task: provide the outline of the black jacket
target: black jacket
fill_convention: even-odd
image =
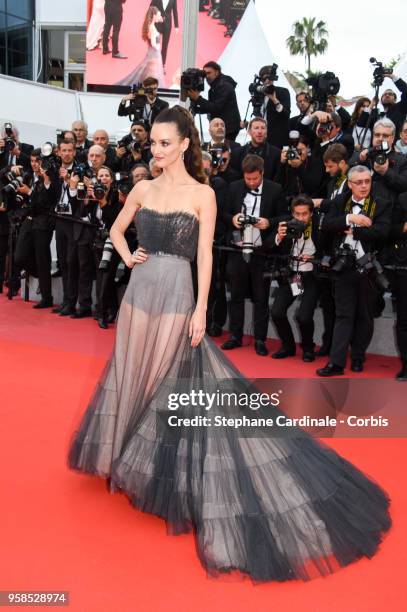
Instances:
[[[289,197],[303,193],[307,194],[311,197],[319,197],[320,189],[324,176],[324,171],[319,159],[311,155],[297,168],[290,167],[288,163],[280,164],[279,169],[275,178],[276,182],[282,185],[284,197]]]
[[[264,162],[264,176],[269,180],[274,180],[279,170],[281,153],[281,150],[267,142],[260,147],[254,147],[250,142],[238,149],[237,148],[232,151],[231,160],[232,167],[239,172],[241,177],[243,175],[242,170],[242,164],[244,157],[248,154],[256,154],[263,158]]]
[[[32,217],[32,229],[41,230],[52,230],[54,227],[54,220],[50,214],[54,212],[54,210],[58,195],[59,184],[59,180],[52,179],[49,188],[45,187],[43,179],[40,178],[33,184],[31,196],[29,196],[29,216]]]
[[[153,104],[150,107],[151,109],[148,121],[151,126],[160,112],[169,106],[168,102],[157,97]],[[118,114],[120,116],[128,116],[134,114],[134,112],[132,109],[132,101],[123,101],[119,103]]]
[[[379,118],[386,117],[392,120],[396,127],[396,138],[399,134],[407,113],[407,83],[402,79],[400,78],[395,81],[395,85],[401,93],[401,97],[400,101],[389,106],[386,111],[379,112],[379,109],[374,109],[370,112],[362,112],[358,121],[358,126],[365,127],[367,124],[371,130],[374,124]]]
[[[388,199],[394,204],[400,194],[407,191],[407,157],[393,150],[388,154],[389,168],[383,176],[374,171],[373,178],[373,182],[374,190],[377,195]],[[366,162],[360,162],[361,164],[366,166],[373,170],[373,163],[368,159]]]
[[[321,257],[327,250],[327,245],[329,244],[328,235],[322,232],[320,226],[320,216],[318,210],[314,210],[312,217],[312,226],[311,237],[316,249],[314,256],[316,258]],[[275,241],[278,229],[277,225],[267,240],[266,245],[265,246],[271,250],[275,250],[276,253],[283,255],[290,255],[295,239],[290,236],[286,236],[277,246]],[[287,221],[292,219],[292,215],[279,219],[279,221]]]
[[[231,77],[221,74],[211,83],[207,100],[201,96],[195,101],[193,105],[195,112],[208,115],[209,120],[218,117],[222,119],[225,123],[227,135],[236,132],[240,130],[240,114],[237,102],[235,88],[237,84]]]
[[[284,213],[284,200],[282,197],[282,191],[281,186],[274,182],[264,179],[260,207],[260,216],[269,220],[270,227],[264,230],[260,230],[262,242],[263,245],[268,237],[273,232],[273,228],[278,224],[279,219]],[[229,244],[232,241],[233,233],[236,229],[232,222],[232,217],[242,211],[242,205],[248,189],[243,179],[230,184],[223,217],[226,227],[227,234],[226,239]]]
[[[100,204],[95,200],[90,200],[86,205],[84,201],[77,201],[75,208],[75,218],[80,219],[86,215],[89,215],[89,225],[79,222],[74,222],[73,231],[73,236],[75,241],[80,244],[93,244],[97,230],[96,226],[109,230],[113,224],[121,209],[121,206],[118,199],[118,191],[112,187],[108,197],[108,203],[102,209],[102,222],[101,224],[96,214]]]
[[[371,227],[357,227],[353,228],[353,236],[355,240],[359,240],[365,253],[381,249],[390,231],[392,215],[392,207],[389,201],[379,197],[374,196],[376,207]],[[348,192],[338,196],[331,201],[329,210],[322,223],[322,231],[334,234],[333,246],[335,247],[340,245],[345,237],[344,231],[349,227],[346,224],[346,219],[345,206],[351,196]]]
[[[226,204],[227,199],[227,195],[229,187],[227,183],[223,179],[218,176],[214,176],[210,178],[210,185],[214,191],[216,200],[217,209],[217,213],[215,231],[215,242],[222,242],[225,234],[224,212]]]
[[[288,89],[275,86],[276,96],[283,108],[280,112],[277,111],[275,106],[271,100],[268,100],[265,119],[267,122],[268,129],[267,134],[267,141],[271,144],[281,149],[288,142],[289,120],[291,109],[291,101]]]
[[[165,11],[161,0],[152,0],[150,5],[158,8],[164,20],[163,23],[156,23],[157,30],[161,33],[165,30],[171,29],[172,25],[172,15],[174,20],[174,27],[177,28],[179,27],[178,13],[177,8],[177,0],[169,0]]]

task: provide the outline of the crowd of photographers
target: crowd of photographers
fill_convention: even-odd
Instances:
[[[181,76],[181,99],[190,99],[192,113],[208,115],[210,140],[202,143],[203,162],[208,181],[215,192],[218,210],[214,246],[214,262],[207,314],[207,332],[220,337],[229,311],[229,337],[221,348],[226,351],[242,346],[246,297],[252,300],[255,353],[267,357],[266,338],[270,315],[282,343],[272,357],[280,360],[296,354],[296,345],[286,310],[298,299],[296,318],[300,330],[303,361],[309,362],[326,355],[328,362],[316,372],[321,376],[343,375],[349,347],[353,372],[362,372],[375,321],[384,308],[384,292],[391,293],[396,313],[396,336],[402,364],[397,380],[407,379],[407,84],[376,62],[375,74],[376,92],[374,99],[359,98],[351,115],[337,103],[339,80],[328,72],[311,82],[311,91],[296,94],[297,115],[291,111],[289,90],[275,85],[277,65],[263,67],[249,89],[253,111],[250,121],[241,120],[235,94],[236,83],[214,62],[208,62],[202,70],[190,69]],[[114,321],[118,308],[118,287],[127,283],[129,273],[109,240],[109,231],[135,182],[159,176],[149,146],[149,130],[156,116],[168,104],[157,96],[157,80],[149,78],[122,99],[117,114],[131,118],[130,132],[113,147],[105,130],[96,129],[90,142],[85,122],[75,121],[69,130],[59,134],[57,147],[46,142],[40,150],[20,142],[17,127],[6,123],[0,135],[0,288],[6,277],[10,296],[19,292],[21,273],[38,277],[41,299],[33,308],[52,308],[50,242],[55,231],[58,269],[54,274],[62,275],[63,300],[53,313],[78,318],[94,316],[102,329]],[[322,344],[317,351],[314,341],[314,312],[321,305],[324,327]],[[378,98],[378,90],[386,76],[393,79],[401,100],[389,88]],[[126,236],[132,250],[137,245],[136,231],[131,224]],[[241,129],[247,130],[246,144],[240,145],[235,140]],[[210,86],[207,98],[203,95],[204,78]],[[96,309],[91,292],[96,278]],[[271,310],[269,306],[271,282],[274,286]],[[191,264],[196,286],[196,268]],[[227,304],[226,286],[231,296]]]

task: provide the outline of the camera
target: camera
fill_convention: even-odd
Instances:
[[[340,89],[340,81],[333,72],[328,71],[320,75],[309,77],[306,81],[307,84],[312,87],[312,95],[311,99],[315,110],[325,110],[328,96],[337,94]]]
[[[373,147],[369,148],[367,156],[367,159],[371,160],[372,164],[384,165],[388,158],[388,154],[390,153],[390,149],[389,145],[386,141],[382,141],[380,145]]]
[[[218,168],[222,162],[223,158],[222,159],[222,154],[223,150],[221,146],[217,147],[213,147],[209,149],[209,152],[212,158],[212,160],[211,164],[212,168]]]
[[[103,199],[108,189],[107,187],[95,178],[93,178],[92,181],[93,190],[94,198],[99,201]]]
[[[116,173],[115,174],[115,180],[117,183],[118,190],[124,195],[128,195],[133,188],[132,178],[131,178],[130,174],[129,174],[125,172],[118,172]]]
[[[18,189],[24,184],[24,180],[22,176],[11,171],[8,171],[2,178],[3,182],[8,182],[1,190],[6,194],[13,194],[17,193]]]
[[[307,224],[303,222],[296,219],[291,219],[286,222],[287,236],[297,240],[302,236],[307,226]]]
[[[86,198],[87,194],[87,188],[83,181],[79,181],[77,185],[77,199],[79,200],[83,200]]]
[[[55,179],[59,177],[59,171],[61,167],[62,163],[60,158],[54,154],[54,145],[50,142],[45,142],[41,147],[41,153],[40,157],[41,167],[44,171],[46,175],[50,177]]]
[[[249,84],[249,92],[251,96],[250,101],[253,107],[253,115],[257,116],[261,116],[261,109],[266,95],[272,95],[275,91],[275,86],[272,84],[263,85],[263,80],[268,79],[274,81],[278,79],[276,72],[278,67],[277,64],[273,64],[268,73],[262,73],[262,77],[255,75],[253,82]]]
[[[17,145],[16,141],[14,140],[13,133],[13,128],[11,123],[5,123],[4,126],[4,130],[6,134],[6,136],[4,139],[5,142],[3,150],[6,153],[10,153]]]
[[[245,212],[244,214],[239,215],[238,220],[239,224],[242,225],[242,249],[243,257],[244,261],[248,263],[252,254],[254,249],[253,232],[253,226],[258,223],[259,219],[251,215],[249,215]]]
[[[388,290],[390,284],[384,273],[383,269],[380,263],[376,258],[375,254],[369,253],[365,253],[364,255],[356,260],[356,264],[358,272],[362,274],[367,274],[372,273],[377,286],[380,290],[384,292]]]
[[[79,164],[74,168],[73,175],[74,176],[78,176],[80,180],[82,183],[85,177],[89,178],[93,178],[94,174],[93,170],[92,169],[88,164],[89,163],[81,163],[83,164]]]
[[[355,267],[356,257],[356,253],[354,249],[348,244],[344,244],[339,247],[335,249],[334,256],[335,263],[331,268],[332,272],[338,273],[351,270]]]
[[[205,81],[206,75],[205,71],[195,68],[190,68],[181,73],[180,87],[181,91],[180,96],[181,101],[185,102],[187,98],[187,91],[190,90],[201,92],[205,90]]]
[[[106,271],[108,270],[114,250],[114,247],[110,237],[107,237],[104,243],[103,251],[101,260],[99,264],[99,270]]]
[[[135,151],[141,151],[142,147],[141,143],[137,140],[133,138],[132,134],[127,134],[129,135],[124,136],[121,140],[117,142],[117,146],[121,148],[122,147],[126,148],[126,151],[130,152]]]
[[[297,149],[300,137],[300,133],[297,130],[293,130],[289,132],[289,146],[287,150],[287,160],[294,161],[292,160],[300,159],[300,155]]]
[[[374,78],[373,85],[377,87],[382,85],[385,77],[393,74],[392,68],[386,67],[383,66],[382,62],[377,61],[375,57],[371,57],[369,61],[375,66],[373,73],[373,80]]]

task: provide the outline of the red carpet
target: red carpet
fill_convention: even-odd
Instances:
[[[407,496],[404,484],[407,443],[402,439],[337,439],[328,441],[335,449],[376,479],[391,494],[394,525],[376,557],[356,563],[329,577],[312,581],[254,586],[249,582],[216,581],[207,578],[196,556],[193,535],[168,537],[162,520],[134,510],[123,495],[107,493],[104,481],[69,471],[66,466],[67,449],[72,432],[80,417],[113,344],[114,330],[101,331],[93,320],[75,321],[50,314],[49,310],[37,312],[17,298],[11,303],[0,295],[1,409],[0,455],[1,523],[0,590],[70,590],[70,610],[81,612],[187,611],[266,610],[313,612],[370,612],[405,610],[404,569],[406,565],[406,518]],[[313,373],[316,365],[306,366],[297,358],[281,365],[255,355],[251,346],[229,355],[236,365],[250,376],[302,376]],[[398,360],[375,356],[368,359],[368,375],[393,376]]]

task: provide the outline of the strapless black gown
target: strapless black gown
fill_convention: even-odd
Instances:
[[[161,213],[143,207],[136,216],[139,243],[150,253],[147,262],[134,267],[120,308],[114,352],[99,382],[70,448],[68,465],[73,469],[107,478],[111,491],[122,490],[137,508],[164,518],[172,534],[194,531],[199,559],[211,575],[238,570],[256,581],[281,581],[327,574],[364,556],[373,557],[383,536],[390,527],[389,498],[379,485],[323,443],[313,438],[301,429],[286,437],[255,436],[244,437],[234,428],[187,427],[167,429],[161,427],[157,415],[168,400],[168,393],[185,385],[210,392],[225,384],[227,378],[244,387],[246,380],[207,336],[197,348],[191,348],[188,330],[194,304],[190,264],[196,252],[199,226],[196,217],[186,212]],[[208,413],[195,407],[190,414]],[[276,414],[277,409],[268,407],[268,415]]]

